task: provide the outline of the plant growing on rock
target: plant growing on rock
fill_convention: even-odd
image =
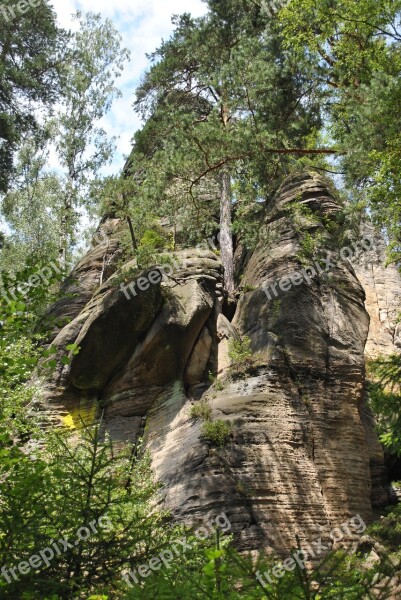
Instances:
[[[229,439],[230,435],[232,431],[232,423],[220,419],[213,421],[205,421],[202,426],[202,435],[207,439],[214,445],[220,447],[225,446]]]
[[[281,312],[282,302],[281,300],[275,300],[273,303],[271,312],[274,319],[279,317]]]
[[[238,376],[245,376],[246,373],[253,364],[253,354],[251,348],[251,339],[247,336],[238,339],[232,338],[229,342],[229,346],[228,355],[232,362],[232,366],[231,368],[233,373]]]
[[[242,286],[242,291],[245,293],[251,292],[256,290],[257,288],[255,286],[248,284],[246,284]]]
[[[211,421],[212,416],[212,412],[211,408],[207,402],[202,401],[198,402],[191,406],[190,413],[190,417],[193,419],[200,419],[204,421]]]
[[[223,391],[225,386],[224,387],[224,383],[219,379],[215,381],[214,388],[217,391]]]

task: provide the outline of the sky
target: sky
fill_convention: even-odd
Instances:
[[[159,46],[162,39],[167,39],[173,31],[171,20],[173,14],[191,13],[195,17],[200,16],[206,12],[206,5],[200,0],[53,0],[52,4],[57,14],[59,23],[62,27],[69,29],[75,26],[70,16],[76,11],[101,13],[103,17],[111,19],[123,39],[123,45],[131,51],[130,62],[126,64],[123,75],[116,83],[123,95],[121,99],[116,100],[110,112],[101,123],[103,127],[109,135],[118,137],[117,144],[117,151],[111,166],[104,169],[104,174],[118,173],[124,165],[125,157],[130,153],[132,136],[140,126],[140,119],[134,112],[132,107],[135,89],[149,64],[146,54],[152,52]]]

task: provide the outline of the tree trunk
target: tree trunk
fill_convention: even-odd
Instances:
[[[67,253],[68,247],[70,226],[71,216],[71,208],[72,210],[71,201],[69,195],[67,194],[64,205],[63,213],[61,221],[60,230],[59,257],[59,262],[63,270],[65,270],[67,265]]]
[[[132,242],[134,251],[138,250],[138,245],[136,239],[132,222],[131,218],[127,214],[127,217],[126,218],[128,223]]]
[[[69,249],[69,245],[73,220],[73,214],[75,203],[75,193],[73,176],[70,174],[68,180],[64,196],[64,202],[63,213],[61,218],[60,231],[59,256],[59,262],[63,270],[65,270],[67,266],[67,254]],[[69,170],[71,172],[71,166]]]
[[[234,255],[232,233],[232,210],[231,181],[230,172],[228,168],[224,168],[222,175],[221,189],[220,210],[220,246],[222,263],[224,268],[224,286],[229,295],[232,296],[234,292]]]

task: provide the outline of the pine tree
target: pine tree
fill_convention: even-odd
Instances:
[[[153,183],[154,195],[160,195],[160,188],[178,180],[186,187],[188,199],[200,213],[198,187],[202,181],[217,177],[220,182],[220,232],[222,260],[225,271],[225,288],[230,295],[234,292],[232,224],[232,210],[236,200],[232,185],[245,176],[251,180],[250,188],[264,192],[273,182],[277,183],[277,174],[292,156],[331,152],[307,147],[307,137],[319,122],[319,111],[314,101],[313,90],[307,78],[307,61],[297,64],[288,52],[284,51],[281,40],[274,27],[263,21],[259,11],[250,10],[252,3],[210,3],[211,11],[206,17],[194,20],[188,14],[176,19],[176,29],[172,38],[161,46],[152,56],[155,63],[138,89],[136,107],[148,121],[142,136],[137,136],[137,145],[130,160],[134,173],[141,171],[145,189],[155,181],[159,184],[159,191]]]

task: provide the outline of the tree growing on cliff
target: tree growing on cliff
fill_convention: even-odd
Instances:
[[[307,145],[307,137],[319,121],[319,110],[314,102],[313,87],[307,77],[307,62],[295,64],[290,52],[284,52],[280,38],[273,25],[269,26],[252,2],[210,2],[210,12],[206,17],[193,20],[186,14],[176,20],[176,29],[172,38],[161,46],[152,56],[154,63],[137,92],[136,107],[144,117],[159,123],[162,135],[155,131],[144,151],[143,138],[139,140],[139,151],[130,157],[134,168],[138,163],[147,181],[155,179],[165,186],[175,180],[185,184],[188,200],[196,205],[199,200],[195,193],[203,180],[216,175],[220,182],[220,242],[226,289],[230,295],[234,291],[232,217],[233,204],[237,201],[232,184],[237,181],[250,180],[249,186],[243,186],[255,201],[261,191],[277,183],[277,174],[290,156],[327,152]]]

